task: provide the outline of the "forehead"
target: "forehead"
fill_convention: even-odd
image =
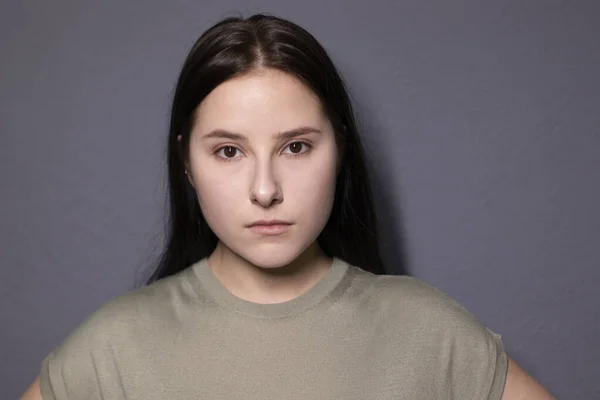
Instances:
[[[312,125],[318,128],[324,128],[329,123],[322,109],[320,100],[306,85],[296,78],[284,72],[271,69],[257,71],[231,79],[217,86],[202,102],[196,110],[195,131],[206,132],[216,129],[224,129],[247,134],[258,133],[275,133],[301,126]]]

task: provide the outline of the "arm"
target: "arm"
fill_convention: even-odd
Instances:
[[[501,400],[556,400],[556,398],[547,391],[532,377],[528,373],[521,369],[517,363],[509,357],[507,377],[503,394]]]
[[[39,377],[38,376],[25,392],[21,398],[20,400],[42,400],[39,381]]]

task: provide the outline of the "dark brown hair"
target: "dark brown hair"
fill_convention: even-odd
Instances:
[[[338,257],[365,270],[380,274],[384,273],[378,246],[376,220],[363,149],[357,130],[353,109],[346,88],[338,71],[324,49],[310,33],[292,22],[273,16],[259,14],[246,18],[228,18],[217,23],[200,36],[186,58],[179,76],[172,103],[170,125],[167,148],[169,209],[166,246],[148,283],[176,273],[212,253],[218,240],[202,215],[195,192],[183,171],[188,155],[188,144],[196,108],[211,91],[227,80],[260,68],[272,68],[286,72],[300,80],[316,94],[332,124],[341,158],[332,213],[317,241],[327,255]],[[182,136],[181,144],[176,138]]]

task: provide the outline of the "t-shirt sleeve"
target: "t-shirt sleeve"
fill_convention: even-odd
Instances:
[[[455,399],[477,399],[500,400],[504,389],[508,365],[508,357],[505,351],[501,335],[489,329],[471,313],[439,289],[416,279],[410,278],[413,295],[411,300],[413,309],[419,320],[419,330],[422,335],[421,344],[427,351],[427,364],[432,373],[431,384],[435,386],[437,394],[444,398]]]
[[[500,335],[482,326],[476,327],[466,322],[462,328],[456,330],[453,335],[450,330],[444,345],[443,361],[449,363],[443,381],[446,385],[446,389],[451,393],[453,399],[477,399],[500,400],[503,393],[507,370],[507,356]]]
[[[114,378],[114,363],[112,345],[118,332],[119,320],[115,316],[115,309],[109,303],[92,314],[71,332],[71,334],[42,361],[40,373],[40,389],[43,400],[68,400],[87,399],[91,400],[111,398],[111,393],[103,393],[104,388],[103,381]]]

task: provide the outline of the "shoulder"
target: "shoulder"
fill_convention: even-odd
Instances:
[[[98,389],[96,378],[99,373],[105,376],[117,376],[119,372],[114,370],[116,357],[126,357],[137,349],[151,349],[162,332],[170,333],[180,328],[191,303],[198,300],[194,288],[188,276],[190,267],[180,273],[163,279],[148,286],[126,292],[109,300],[86,318],[42,360],[40,375],[40,388],[44,398],[92,398],[91,393]],[[96,393],[99,399],[102,394]]]
[[[506,377],[507,365],[507,356],[500,335],[489,329],[472,313],[437,287],[417,278],[406,276],[384,275],[376,275],[366,272],[358,272],[355,278],[358,290],[355,295],[361,297],[361,303],[369,304],[368,309],[380,324],[381,335],[392,339],[395,346],[401,350],[404,358],[412,354],[416,364],[426,376],[430,376],[441,393],[454,393],[457,398],[479,398],[500,399]]]
[[[130,290],[112,298],[90,314],[72,331],[62,344],[62,348],[82,345],[95,346],[100,346],[124,340],[143,333],[154,325],[163,325],[167,323],[172,323],[181,316],[180,311],[185,305],[197,300],[196,292],[187,276],[190,272],[186,269],[180,273],[141,288]]]
[[[376,275],[360,270],[355,278],[357,290],[357,295],[362,297],[366,301],[387,319],[398,320],[402,321],[403,326],[412,328],[428,334],[437,336],[460,335],[464,338],[472,337],[488,337],[492,335],[499,340],[500,336],[491,331],[472,313],[440,289],[418,278],[409,276],[391,275]]]
[[[397,308],[400,304],[405,309],[426,310],[430,312],[436,312],[455,311],[464,312],[466,309],[440,289],[418,278],[404,275],[376,275],[359,269],[355,279],[360,290],[370,297],[376,298],[384,306]]]

